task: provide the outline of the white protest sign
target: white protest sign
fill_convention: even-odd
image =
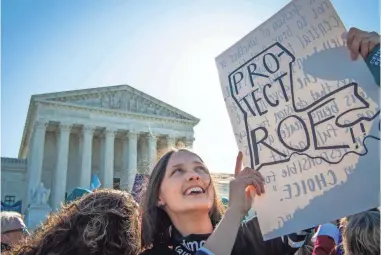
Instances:
[[[266,240],[315,226],[345,216],[379,206],[380,183],[379,144],[379,88],[363,60],[352,61],[342,35],[347,31],[329,0],[295,0],[226,51],[216,58],[222,90],[239,149],[244,152],[246,165],[260,171],[264,175],[266,182],[266,194],[256,198],[254,203],[263,236]]]

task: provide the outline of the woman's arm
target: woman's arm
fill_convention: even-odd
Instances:
[[[235,171],[235,178],[229,184],[229,206],[223,218],[206,242],[202,249],[197,254],[219,254],[217,255],[231,254],[233,247],[235,244],[242,220],[250,208],[252,201],[252,197],[264,193],[264,178],[259,172],[249,168],[245,168],[241,172],[243,155],[240,151],[237,157]]]
[[[204,246],[196,253],[197,255],[206,254],[216,254],[220,255],[227,254],[231,254],[232,249],[236,240],[237,234],[242,220],[244,216],[240,211],[233,208],[228,208],[222,220],[208,239]]]

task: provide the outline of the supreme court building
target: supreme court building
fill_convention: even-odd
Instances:
[[[199,122],[197,118],[131,87],[127,85],[114,86],[36,95],[32,96],[30,103],[21,143],[18,158],[1,158],[1,191],[2,201],[11,203],[22,200],[23,211],[29,203],[31,191],[37,187],[42,182],[51,192],[48,203],[54,211],[65,198],[65,194],[69,193],[76,187],[89,188],[92,176],[97,173],[104,188],[118,188],[130,191],[134,182],[136,173],[142,173],[149,174],[157,159],[171,147],[191,147],[194,140],[194,127]]]

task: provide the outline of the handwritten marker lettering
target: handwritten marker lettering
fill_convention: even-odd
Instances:
[[[336,89],[331,88],[323,94],[317,96],[311,104],[303,103],[301,99],[295,97],[295,90],[292,70],[292,66],[295,61],[294,55],[285,47],[277,42],[265,49],[237,68],[229,76],[229,83],[231,95],[243,116],[247,135],[248,151],[252,168],[259,170],[262,166],[277,164],[289,161],[292,154],[301,154],[333,164],[339,163],[346,154],[353,153],[363,155],[361,151],[355,151],[359,148],[354,134],[353,127],[360,123],[360,127],[365,134],[361,121],[371,121],[379,115],[379,111],[365,114],[361,112],[369,108],[369,104],[360,94],[357,83],[351,82]],[[339,130],[349,128],[353,144],[322,144],[320,135],[325,132],[327,125]],[[254,128],[249,128],[251,122],[256,118],[267,115],[270,111],[278,107],[291,109],[278,118],[277,125],[275,129],[264,126],[258,126]],[[297,131],[298,137],[303,137],[302,143],[296,144],[292,141],[292,137],[285,138],[282,130],[291,123],[296,123],[301,128]],[[346,149],[350,150],[339,159],[333,160],[324,156],[320,151],[327,151],[333,149]],[[338,104],[336,100],[345,99],[349,94],[353,98],[351,104]],[[279,157],[262,157],[263,150],[271,151],[272,155],[275,154]],[[278,96],[274,98],[274,91],[278,92]],[[357,111],[357,115],[349,114]],[[274,137],[278,138],[274,143]]]
[[[380,122],[379,87],[364,61],[352,61],[342,35],[347,31],[329,0],[297,0],[291,2],[274,15],[216,58],[221,86],[238,147],[245,153],[244,164],[260,171],[265,178],[267,193],[259,199],[256,208],[263,239],[267,240],[304,229],[374,207],[379,206],[379,196],[373,192],[379,187],[379,172],[376,167],[379,160]],[[341,200],[341,207],[332,207],[324,212],[318,209],[335,202],[346,196],[350,196],[351,200]],[[249,43],[253,38],[257,38],[255,47]],[[224,60],[228,61],[225,69],[220,63]],[[234,63],[229,61],[230,56],[234,57]],[[355,187],[363,187],[360,191]]]
[[[365,128],[363,123],[360,123],[360,125],[361,131],[362,131],[364,136],[366,136],[366,133]]]
[[[358,147],[358,143],[357,145],[356,141],[353,130],[351,127],[350,130],[352,141],[355,145],[356,143],[356,149]]]

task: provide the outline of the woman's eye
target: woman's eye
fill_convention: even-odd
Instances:
[[[179,168],[175,169],[172,173],[172,174],[184,172],[183,171],[181,168]]]
[[[203,172],[208,173],[208,171],[205,167],[199,166],[196,168],[196,170],[201,171]]]

